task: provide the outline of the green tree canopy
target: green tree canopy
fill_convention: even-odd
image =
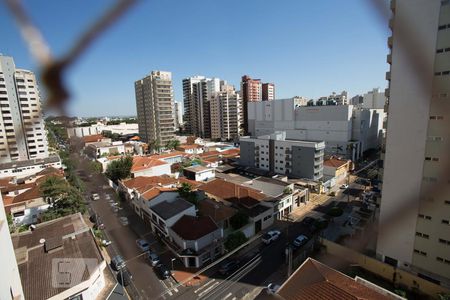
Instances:
[[[112,161],[107,167],[106,170],[105,175],[111,180],[116,183],[117,183],[117,181],[122,179],[129,178],[131,175],[131,170],[133,163],[133,158],[130,156],[126,156],[116,160]]]
[[[166,144],[166,148],[169,149],[174,149],[178,147],[179,145],[180,147],[180,141],[175,139],[173,140],[169,140]]]
[[[235,249],[243,244],[248,241],[248,239],[244,234],[242,231],[237,231],[235,232],[230,234],[227,238],[224,244],[226,249],[229,251],[231,251]]]

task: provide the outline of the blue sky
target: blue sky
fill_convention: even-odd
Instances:
[[[165,70],[173,73],[175,99],[182,102],[181,79],[189,76],[202,75],[224,79],[238,87],[241,75],[247,74],[252,77],[275,83],[277,99],[298,95],[315,98],[337,91],[347,90],[351,96],[378,87],[385,89],[386,83],[385,79],[388,29],[379,19],[369,1],[359,0],[333,0],[311,1],[287,0],[276,1],[260,0],[230,0],[226,1],[210,0],[160,0],[156,1],[141,1],[89,48],[82,58],[68,73],[67,82],[74,96],[68,110],[72,115],[85,116],[124,115],[135,114],[134,81],[146,75],[152,70]],[[73,39],[114,2],[103,0],[52,1],[44,0],[35,1],[27,0],[26,6],[41,29],[55,54],[61,54],[72,45]],[[18,67],[36,70],[36,65],[29,53],[12,18],[5,9],[4,4],[0,2],[0,53],[13,56]]]

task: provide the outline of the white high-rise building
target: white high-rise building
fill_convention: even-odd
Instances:
[[[135,82],[135,89],[139,134],[143,141],[151,145],[156,143],[162,146],[175,137],[174,132],[175,125],[173,91],[172,80],[172,76],[171,72],[159,71],[152,71],[152,73],[142,79]]]
[[[391,51],[386,60],[392,65],[386,77],[391,82],[386,92],[388,99],[387,109],[388,113],[385,155],[382,155],[384,169],[377,246],[377,255],[386,262],[400,268],[408,269],[422,277],[444,285],[450,286],[450,183],[449,169],[450,123],[450,1],[432,0],[398,0],[390,2],[393,16],[389,23],[393,35],[387,40]]]
[[[11,57],[0,55],[0,163],[4,163],[12,161],[20,161],[38,158],[43,158],[48,157],[48,145],[41,108],[41,104],[39,91],[34,73],[21,69],[16,69],[13,58]]]
[[[380,92],[380,89],[376,88],[369,92],[365,94],[364,93],[362,106],[363,108],[372,109],[384,109],[385,104],[386,102],[386,98],[384,92]]]
[[[4,208],[2,196],[0,193],[0,243],[1,247],[0,264],[2,266],[2,270],[0,273],[0,299],[14,299],[21,300],[25,299],[15,254],[9,230],[7,219]]]
[[[183,110],[182,103],[176,101],[174,102],[175,104],[174,110],[175,116],[175,129],[178,130],[183,124]]]

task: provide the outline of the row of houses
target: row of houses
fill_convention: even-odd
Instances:
[[[199,267],[215,259],[224,253],[224,242],[229,235],[237,230],[242,231],[248,239],[273,225],[275,219],[281,219],[308,202],[309,197],[308,190],[299,187],[292,183],[278,179],[262,178],[249,179],[244,176],[220,174],[220,178],[202,182],[191,180],[184,177],[176,178],[167,175],[155,176],[142,176],[120,181],[118,185],[119,192],[123,193],[137,215],[151,228],[152,232],[160,236],[168,246],[184,263],[186,267]],[[248,223],[240,228],[233,228],[231,219],[238,214],[245,214],[248,218]],[[191,187],[192,199],[182,197],[177,189],[187,183]]]

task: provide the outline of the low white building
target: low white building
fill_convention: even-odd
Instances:
[[[114,134],[115,133],[122,135],[137,134],[138,132],[138,123],[122,123],[115,125],[105,125],[102,123],[98,123],[87,127],[77,127],[67,128],[67,133],[69,138],[74,137],[81,137],[100,134],[104,131],[108,131]]]
[[[114,142],[110,142],[112,143],[104,142],[99,142],[91,143],[85,147],[85,153],[90,157],[94,159],[106,156],[117,155],[124,155],[125,153],[125,146],[122,141],[118,141]]]
[[[0,164],[0,178],[11,177],[22,178],[34,175],[40,172],[44,169],[50,167],[57,169],[64,168],[58,155],[53,155],[46,158],[21,161]]]
[[[370,149],[369,147],[378,148],[380,144],[374,145],[365,138],[371,138],[367,136],[366,132],[377,132],[381,137],[383,122],[375,121],[384,118],[384,111],[361,108],[357,109],[350,105],[297,106],[293,99],[256,102],[248,102],[248,127],[249,133],[253,136],[269,135],[277,131],[285,131],[287,139],[292,139],[310,141],[325,141],[326,145],[325,152],[334,155],[344,155],[353,160],[360,158],[363,152]]]
[[[213,168],[210,168],[199,165],[195,165],[190,167],[184,168],[183,172],[185,176],[189,179],[197,181],[205,181],[211,179],[215,177],[215,173]]]

